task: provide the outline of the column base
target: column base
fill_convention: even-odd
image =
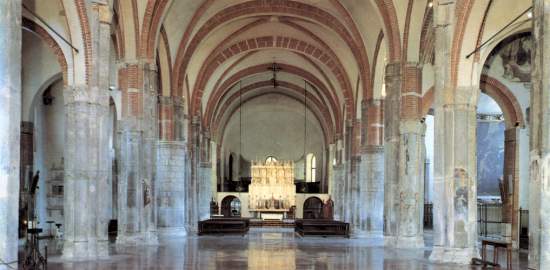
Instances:
[[[369,243],[374,245],[384,246],[384,238],[383,233],[382,231],[378,232],[374,231],[358,230],[352,232],[350,237],[356,239],[360,239],[369,241]],[[373,242],[371,243],[370,242],[371,240]]]
[[[140,245],[159,245],[159,241],[158,236],[156,232],[145,232],[141,233],[136,233],[117,236],[116,243],[118,245],[131,245],[135,246]]]
[[[473,248],[451,248],[434,246],[431,254],[429,258],[430,261],[436,263],[452,263],[456,264],[469,265],[473,257],[474,258],[479,257],[476,250]]]
[[[78,261],[95,260],[109,257],[108,241],[83,241],[79,242],[71,241],[64,241],[63,246],[62,255],[62,259],[70,261]]]
[[[185,228],[183,227],[175,227],[173,228],[166,228],[158,229],[158,239],[160,243],[168,242],[174,239],[181,238],[183,238],[187,236],[187,232]]]
[[[384,245],[389,247],[400,248],[416,249],[417,248],[424,248],[425,246],[424,240],[422,236],[408,237],[407,237],[406,237],[384,236]]]

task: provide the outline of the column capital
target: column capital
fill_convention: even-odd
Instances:
[[[101,90],[96,87],[91,87],[87,85],[69,85],[64,88],[63,92],[64,104],[67,105],[77,103],[85,103],[98,105],[105,106],[109,106],[109,100],[110,96],[108,92]]]
[[[385,68],[385,76],[388,77],[400,77],[401,75],[401,71],[402,63],[400,62],[391,62],[393,63],[388,63]]]
[[[404,120],[406,121],[401,121],[400,126],[400,130],[401,134],[405,134],[406,133],[410,134],[411,133],[415,134],[424,135],[426,130],[426,126],[423,122],[415,120]]]
[[[108,4],[104,2],[97,1],[92,3],[92,9],[98,13],[99,21],[100,23],[107,24],[111,24],[112,18],[112,13]]]

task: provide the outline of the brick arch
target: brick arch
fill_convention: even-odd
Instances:
[[[68,82],[68,67],[66,58],[61,48],[57,42],[53,38],[45,29],[35,22],[25,17],[22,17],[22,26],[32,32],[38,35],[47,45],[53,52],[56,56],[58,62],[61,68],[63,76],[63,84],[66,86]]]
[[[272,82],[269,80],[265,81],[262,81],[251,84],[244,87],[239,91],[234,93],[224,102],[220,108],[220,112],[213,116],[213,123],[209,125],[211,131],[216,131],[219,126],[220,121],[225,114],[226,110],[232,102],[239,98],[241,93],[244,94],[256,90],[260,88],[268,87],[272,86]],[[332,139],[335,130],[335,126],[332,120],[332,117],[328,109],[324,106],[323,102],[313,95],[307,95],[306,98],[308,102],[307,106],[315,105],[315,109],[316,107],[322,115],[317,118],[323,119],[322,123],[329,135],[329,138]],[[302,96],[305,90],[303,87],[284,81],[281,81],[277,90],[285,92],[286,90],[290,93],[296,93]]]
[[[481,75],[480,87],[481,91],[490,96],[494,99],[503,111],[506,124],[507,128],[513,127],[517,125],[520,127],[525,127],[524,119],[521,107],[518,102],[511,90],[503,84],[496,79],[491,77],[487,75]]]
[[[335,127],[329,111],[323,106],[324,104],[318,99],[311,95],[306,96],[307,102],[306,107],[314,114],[321,125],[327,141],[332,141],[335,133]],[[215,116],[214,119],[211,131],[215,132],[219,130],[220,123],[223,119],[223,117],[231,104],[239,98],[241,93],[244,94],[258,90],[261,88],[271,86],[272,82],[270,81],[263,81],[254,83],[243,88],[241,92],[233,93],[223,104],[220,109],[220,113]],[[269,93],[277,92],[296,93],[303,96],[304,88],[288,82],[280,82],[280,88],[275,91]],[[225,123],[222,130],[217,135],[222,135],[225,128]],[[321,114],[319,116],[313,108],[316,108]],[[236,108],[228,118],[229,119],[236,110]]]
[[[161,23],[163,18],[166,14],[171,0],[148,0],[145,10],[142,26],[141,36],[140,34],[141,39],[138,56],[152,63],[155,59],[155,49],[158,42],[158,38],[160,33]]]
[[[88,15],[86,9],[86,2],[83,0],[75,0],[75,4],[77,12],[80,25],[81,32],[84,49],[85,63],[85,80],[88,85],[91,76],[92,56],[92,46],[91,33],[88,19]]]
[[[494,99],[504,113],[507,129],[517,125],[521,127],[525,127],[525,122],[521,107],[511,90],[496,79],[486,75],[481,75],[480,86],[481,91]],[[426,116],[434,101],[434,87],[432,86],[426,93],[422,99],[422,115]]]
[[[321,121],[320,117],[312,108],[310,102],[305,106],[311,111],[313,115],[315,115],[316,119],[319,123],[323,132],[323,136],[325,140],[325,146],[328,146],[331,141],[332,143],[334,137],[333,133],[328,134],[327,132],[331,132],[325,121]],[[303,104],[304,100],[295,97],[288,93],[282,92],[265,91],[267,92],[243,99],[242,105],[249,101],[267,94],[273,94],[273,93],[286,96],[295,100],[302,104]],[[228,121],[223,122],[222,128],[218,130],[221,131],[218,133],[219,137],[219,144],[222,145],[223,143],[223,135],[227,127],[229,120],[235,114],[239,108],[239,105],[229,112]],[[249,91],[259,90],[257,89],[250,89]]]
[[[455,27],[452,40],[451,57],[451,82],[453,86],[457,86],[458,72],[459,66],[460,60],[459,60],[461,51],[462,49],[463,41],[468,21],[474,2],[473,0],[463,0],[457,2],[455,8],[455,13],[456,19],[455,23],[456,27]]]
[[[264,64],[247,68],[238,72],[228,79],[218,88],[211,94],[207,103],[206,109],[203,120],[203,125],[208,126],[211,121],[217,107],[216,106],[222,99],[229,89],[243,77],[258,73],[265,72],[270,65],[271,64]],[[326,97],[329,102],[328,106],[333,113],[335,120],[336,130],[341,130],[343,127],[342,119],[340,113],[340,108],[339,104],[334,97],[331,96],[328,89],[323,84],[320,80],[310,73],[300,68],[294,66],[283,64],[278,64],[283,68],[283,72],[288,72],[300,76],[316,86],[317,89]]]
[[[176,56],[175,68],[174,70],[175,74],[174,79],[178,81],[173,83],[178,89],[182,89],[183,80],[183,76],[191,58],[203,38],[215,28],[224,23],[242,16],[263,13],[279,13],[305,17],[321,23],[336,32],[350,48],[352,53],[358,62],[364,88],[370,89],[370,67],[365,53],[363,57],[361,51],[365,48],[359,48],[354,39],[345,26],[340,23],[338,19],[329,13],[321,9],[304,3],[292,1],[288,1],[267,0],[265,1],[251,1],[238,4],[227,8],[219,12],[209,19],[197,32],[186,49],[182,41]]]
[[[424,15],[420,37],[419,55],[419,59],[421,63],[429,63],[433,64],[434,56],[435,35],[435,31],[433,27],[433,8],[427,7],[427,10]]]
[[[330,52],[325,52],[315,46],[303,41],[297,39],[279,36],[275,37],[271,36],[264,36],[241,41],[229,46],[224,50],[216,54],[210,55],[199,71],[199,77],[196,82],[191,103],[191,114],[197,114],[200,109],[200,104],[206,83],[214,71],[224,62],[235,55],[253,50],[272,48],[276,48],[290,50],[304,54],[317,59],[329,67],[338,81],[344,95],[345,102],[348,106],[346,113],[348,118],[352,119],[356,113],[353,109],[353,95],[348,77],[341,64],[334,54]]]
[[[391,61],[399,61],[401,57],[401,49],[400,40],[399,27],[395,8],[393,4],[393,0],[376,0],[376,4],[381,14],[384,24],[388,38],[389,57]]]
[[[233,37],[237,36],[245,31],[268,22],[269,17],[264,16],[248,24],[243,26],[239,29],[232,33],[222,41],[220,43],[213,51],[215,52],[223,51],[225,44],[229,44]],[[292,18],[284,17],[284,16],[280,18],[280,22],[298,30],[304,33],[320,44],[320,45],[324,51],[331,51],[330,47],[322,40],[313,33],[298,24],[291,22]],[[336,91],[330,80],[323,70],[313,61],[309,58],[301,54],[295,53],[299,56],[303,58],[308,62],[314,66],[322,75],[329,85],[330,90],[332,90],[336,95]],[[258,51],[253,51],[248,53],[244,56],[240,58],[229,66],[222,74],[220,78],[224,78],[230,70],[232,70],[241,62],[246,58],[247,58]],[[221,80],[221,79],[216,82],[214,89],[217,89]]]

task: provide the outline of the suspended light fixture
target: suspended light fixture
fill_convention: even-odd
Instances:
[[[243,80],[239,81],[239,149],[238,162],[239,160],[238,169],[238,183],[236,189],[237,193],[243,191],[242,182],[241,184],[242,176],[241,166],[242,158],[242,81]]]

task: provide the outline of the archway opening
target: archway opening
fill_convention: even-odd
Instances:
[[[221,207],[221,212],[224,217],[240,217],[241,215],[241,203],[240,199],[235,196],[229,195],[231,196],[227,196],[222,200]]]
[[[304,201],[303,210],[303,218],[306,219],[318,219],[322,218],[322,210],[323,204],[322,200],[316,197],[310,197]]]

